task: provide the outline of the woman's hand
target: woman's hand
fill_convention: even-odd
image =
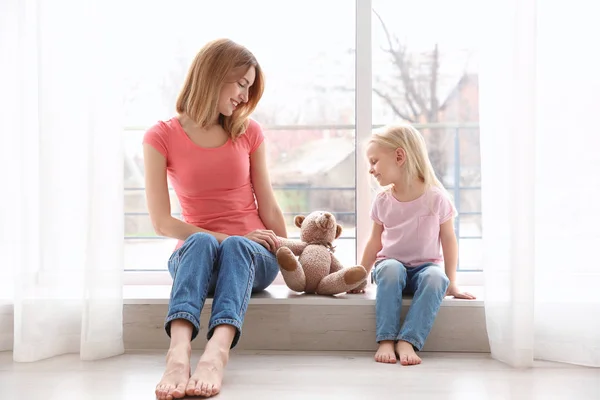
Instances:
[[[273,231],[269,230],[263,230],[259,229],[249,233],[243,236],[263,246],[268,250],[275,254],[279,246],[279,241],[277,237]]]

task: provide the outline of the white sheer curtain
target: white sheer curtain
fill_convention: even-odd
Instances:
[[[0,170],[2,174],[0,281],[2,304],[0,310],[0,350],[13,350],[14,361],[34,361],[66,353],[79,353],[82,359],[97,359],[123,353],[122,328],[123,214],[122,103],[119,65],[122,61],[116,34],[118,10],[110,8],[115,2],[89,1],[4,0],[0,3],[1,71],[0,108],[2,113]],[[14,304],[14,324],[10,321]]]
[[[487,326],[493,357],[516,367],[529,367],[537,359],[600,367],[600,269],[597,258],[600,247],[600,214],[598,207],[600,196],[600,145],[598,113],[600,105],[600,56],[597,43],[600,27],[596,22],[593,3],[583,0],[557,1],[509,0],[492,2],[487,9],[480,74],[480,103],[485,293]]]

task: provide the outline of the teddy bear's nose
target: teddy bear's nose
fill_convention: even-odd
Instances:
[[[321,228],[326,230],[331,228],[333,225],[333,219],[332,221],[333,215],[330,213],[323,213],[323,214],[319,219],[318,224]]]

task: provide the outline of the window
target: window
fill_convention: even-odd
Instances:
[[[339,258],[346,264],[354,263],[355,235],[354,92],[335,89],[342,82],[354,82],[354,58],[346,52],[354,46],[355,30],[355,5],[345,0],[322,2],[313,0],[292,6],[283,2],[261,1],[252,3],[251,8],[248,2],[177,2],[178,8],[171,5],[145,6],[144,18],[133,21],[136,46],[132,50],[128,87],[127,124],[124,133],[126,151],[125,170],[125,268],[130,271],[163,271],[176,241],[155,236],[147,211],[143,180],[142,137],[146,129],[159,119],[172,117],[176,98],[192,58],[204,43],[218,37],[228,37],[245,45],[255,53],[266,74],[266,92],[253,117],[263,126],[267,138],[271,176],[277,197],[286,216],[290,236],[298,235],[293,223],[294,215],[317,209],[333,211],[344,228],[343,235],[337,242]],[[180,212],[175,194],[171,190],[172,210],[175,216]],[[342,49],[339,53],[331,49]]]
[[[477,50],[476,18],[472,16],[477,6],[476,0],[458,0],[447,2],[436,0],[412,1],[372,0],[372,61],[373,68],[372,91],[372,119],[374,125],[384,124],[391,120],[402,120],[415,124],[426,138],[431,161],[439,178],[453,196],[459,215],[456,219],[455,229],[459,240],[459,271],[480,270],[482,265],[480,171]]]
[[[126,114],[124,133],[125,155],[125,269],[137,277],[126,280],[130,283],[146,283],[150,272],[161,277],[158,282],[168,282],[166,262],[177,241],[155,236],[146,207],[141,140],[146,129],[160,119],[166,119],[174,115],[175,100],[192,58],[205,42],[218,37],[228,37],[245,45],[256,55],[266,74],[266,92],[253,117],[263,125],[267,139],[271,176],[277,197],[285,214],[290,237],[298,236],[292,220],[295,215],[321,209],[332,211],[344,229],[341,238],[336,241],[336,256],[347,266],[355,264],[370,225],[368,218],[370,204],[369,185],[361,154],[356,154],[356,144],[370,134],[371,127],[401,117],[394,109],[408,107],[398,92],[398,71],[389,54],[379,48],[387,44],[377,14],[390,18],[390,32],[395,35],[405,35],[398,29],[408,22],[419,26],[421,4],[386,1],[307,1],[293,5],[265,0],[253,2],[251,8],[245,1],[219,2],[189,1],[144,5],[143,18],[132,19],[129,33],[133,40],[126,68],[128,72]],[[457,221],[457,230],[460,234],[461,268],[479,269],[477,239],[464,239],[481,235],[478,181],[479,168],[476,96],[467,96],[469,90],[476,90],[478,82],[458,79],[455,71],[447,71],[445,61],[439,67],[439,75],[452,74],[439,89],[435,121],[420,119],[426,112],[413,115],[439,155],[444,182],[457,195],[461,217]],[[434,39],[446,37],[446,26],[428,22],[427,31]],[[419,52],[409,55],[411,67],[415,67],[414,81],[420,80],[425,64],[418,64]],[[454,60],[459,52],[449,52],[439,43],[440,60]],[[466,19],[457,5],[453,15],[458,26]],[[177,217],[180,211],[175,194],[171,191],[172,212]],[[415,11],[412,18],[393,18],[406,13],[407,9]],[[473,50],[470,43],[458,41],[457,45]],[[396,96],[385,100],[384,94]]]

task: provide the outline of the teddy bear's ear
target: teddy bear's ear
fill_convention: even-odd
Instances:
[[[301,215],[297,215],[295,218],[295,225],[299,228],[301,227],[303,220],[304,222],[305,216]]]
[[[336,239],[339,238],[342,232],[342,226],[339,224],[337,224],[336,231],[336,235],[335,237]]]

